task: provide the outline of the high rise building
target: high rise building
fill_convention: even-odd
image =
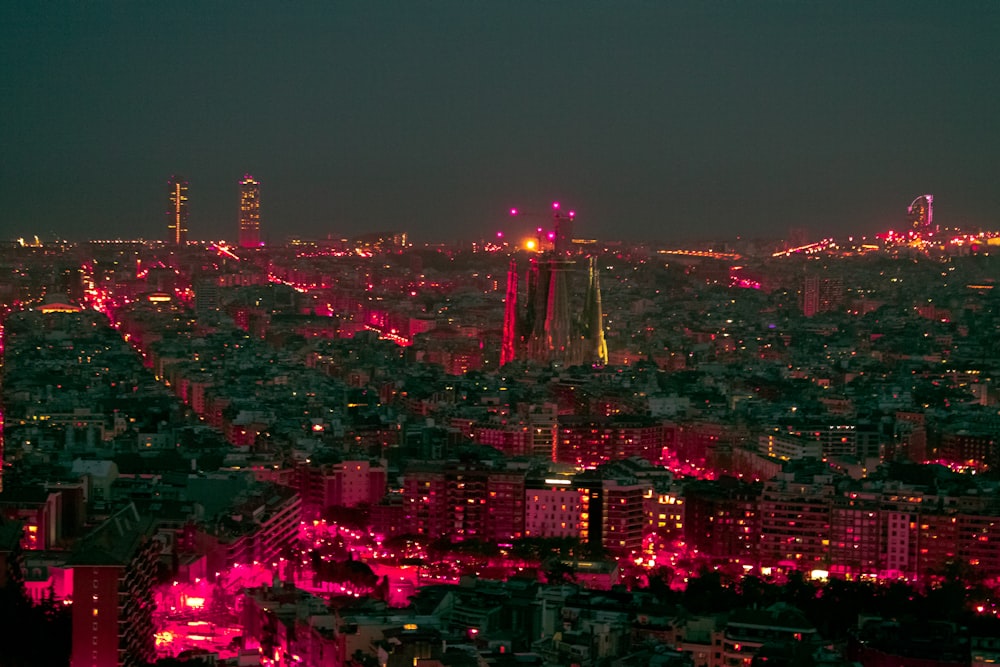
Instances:
[[[157,559],[162,545],[153,538],[153,518],[140,516],[131,504],[114,514],[77,544],[70,560],[73,576],[72,641],[71,667],[142,667],[155,659],[153,612],[155,606],[153,591]]]
[[[240,183],[240,214],[239,247],[244,248],[254,248],[260,246],[260,184],[249,174],[245,174]]]
[[[934,196],[931,194],[925,194],[914,199],[909,206],[907,210],[908,217],[912,230],[919,233],[932,233],[937,231],[933,221],[933,206]]]
[[[188,227],[188,182],[182,177],[173,174],[167,182],[168,198],[168,208],[166,212],[168,233],[167,244],[180,245],[186,242]]]
[[[819,313],[835,311],[843,302],[844,287],[842,278],[823,278],[815,276],[809,276],[805,278],[803,292],[803,312],[806,317],[811,317]]]

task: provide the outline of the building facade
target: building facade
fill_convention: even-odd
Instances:
[[[174,245],[182,245],[187,241],[189,209],[188,192],[188,182],[182,177],[174,175],[167,182],[168,205],[166,213],[167,221],[167,234],[166,243]]]
[[[240,207],[239,244],[240,248],[255,248],[260,246],[260,183],[253,178],[250,174],[246,174],[240,182]]]
[[[71,667],[139,667],[155,661],[153,612],[155,607],[153,588],[160,545],[153,537],[153,519],[139,515],[134,505],[130,504],[116,513],[83,539],[74,551],[70,562],[73,572],[73,595]]]

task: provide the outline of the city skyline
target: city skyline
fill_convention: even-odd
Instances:
[[[717,5],[682,2],[663,6],[598,2],[475,6],[443,2],[428,10],[397,3],[362,8],[318,5],[279,13],[263,5],[237,12],[229,2],[175,12],[161,7],[69,7],[55,15],[41,7],[9,5],[0,10],[0,81],[7,92],[0,103],[0,141],[5,157],[0,185],[0,238],[162,237],[158,182],[176,169],[198,187],[190,238],[231,237],[233,223],[231,178],[249,169],[268,182],[268,221],[284,234],[311,237],[352,236],[383,229],[408,229],[417,240],[442,240],[501,225],[509,207],[556,199],[573,200],[595,236],[634,239],[721,236],[783,236],[791,227],[870,234],[906,223],[899,202],[932,191],[939,225],[996,228],[992,202],[999,138],[989,129],[997,110],[995,30],[1000,8],[987,2],[952,8],[929,3]],[[256,72],[253,105],[244,101],[238,71]],[[169,72],[191,72],[169,91],[158,83]],[[260,35],[249,48],[240,34]]]
[[[552,667],[581,666],[977,667],[1000,662],[1000,221],[997,211],[1000,2],[908,0],[824,2],[538,0],[271,4],[219,0],[209,3],[0,3],[0,647],[0,666],[161,667],[185,663],[270,667]]]
[[[828,242],[757,254],[667,249],[613,242],[562,242],[570,201],[553,208],[552,227],[536,230],[535,250],[408,244],[403,235],[375,234],[349,242],[274,244],[241,257],[223,243],[0,244],[8,271],[3,323],[4,403],[0,570],[36,613],[56,605],[33,625],[51,629],[51,664],[144,665],[199,649],[223,661],[364,667],[380,648],[353,630],[354,599],[378,617],[387,634],[409,625],[410,601],[447,585],[465,597],[473,580],[494,603],[423,616],[446,643],[492,659],[529,649],[554,666],[565,636],[588,628],[576,597],[613,595],[619,618],[594,630],[608,658],[644,649],[643,627],[685,667],[719,667],[765,655],[769,641],[748,641],[743,619],[783,589],[791,606],[765,625],[798,648],[834,647],[825,665],[880,665],[880,650],[957,657],[934,665],[979,665],[995,659],[1000,579],[1000,506],[995,275],[1000,234],[938,237],[927,193],[905,208],[920,224],[906,233],[844,248]],[[869,616],[898,620],[901,613],[961,628],[927,644],[867,630]],[[497,590],[555,603],[551,623],[494,623]],[[308,599],[311,619],[283,638],[269,630],[271,600]],[[678,612],[653,625],[643,622],[649,603]],[[867,602],[832,614],[848,589],[863,594]],[[779,632],[790,608],[798,609],[795,632]],[[740,596],[706,596],[706,584],[738,591]]]

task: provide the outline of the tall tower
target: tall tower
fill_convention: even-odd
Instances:
[[[544,322],[544,343],[550,357],[561,361],[566,360],[573,337],[571,330],[568,274],[573,266],[573,262],[556,258],[549,258],[549,279],[546,310]]]
[[[510,261],[505,302],[505,307],[500,364],[504,365],[515,359],[518,340],[517,331],[517,301],[518,279],[516,261],[512,256]]]
[[[581,325],[583,330],[582,339],[589,348],[582,351],[584,355],[584,360],[597,361],[603,364],[608,364],[608,353],[606,341],[604,334],[603,311],[600,283],[600,271],[597,265],[597,257],[590,256],[588,262],[588,287],[586,295]]]
[[[167,244],[180,245],[186,242],[188,227],[188,183],[184,178],[174,174],[167,182],[168,198],[168,208],[166,212],[168,233]]]
[[[608,363],[608,351],[605,337],[599,271],[596,256],[587,257],[587,288],[583,294],[573,289],[573,282],[580,279],[578,262],[573,257],[571,234],[575,213],[560,214],[557,202],[554,207],[555,232],[546,233],[540,228],[537,247],[548,245],[549,249],[531,256],[524,283],[523,302],[519,299],[521,290],[517,270],[517,260],[512,256],[508,273],[501,355],[501,365],[519,359],[542,363],[577,364]]]
[[[934,196],[931,194],[925,194],[914,199],[911,203],[907,210],[909,220],[913,231],[925,233],[938,231],[933,222],[933,206]]]
[[[260,184],[249,174],[245,174],[240,184],[240,214],[239,247],[244,248],[254,248],[260,246]]]

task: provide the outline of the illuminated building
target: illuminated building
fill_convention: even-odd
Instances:
[[[830,505],[834,492],[833,484],[821,479],[812,483],[805,483],[779,478],[769,481],[765,484],[760,506],[762,539],[760,545],[760,558],[763,565],[810,571],[817,568],[825,569],[829,550],[830,528]]]
[[[958,514],[951,510],[939,510],[927,508],[921,513],[916,515],[916,521],[911,537],[917,537],[910,542],[915,548],[915,573],[918,578],[933,572],[939,572],[959,555],[960,546],[959,541]]]
[[[260,246],[260,184],[250,174],[246,174],[240,182],[240,207],[239,244],[240,248],[255,248]]]
[[[803,458],[830,459],[853,457],[861,460],[880,457],[881,444],[880,435],[875,425],[870,423],[849,424],[837,423],[829,424],[806,423],[799,425],[788,425],[761,435],[758,442],[760,451],[783,460],[791,460]]]
[[[187,241],[189,208],[188,195],[188,182],[180,176],[175,175],[170,177],[167,184],[168,202],[168,207],[166,212],[168,235],[166,240],[168,244],[181,245]]]
[[[130,504],[110,517],[77,545],[69,562],[73,570],[72,638],[71,667],[138,667],[155,661],[153,613],[154,609],[153,587],[157,562],[161,546],[153,537],[153,521],[151,517],[140,517],[134,505]]]
[[[685,485],[683,523],[684,537],[689,546],[709,556],[722,559],[738,559],[744,563],[757,563],[757,549],[760,536],[760,521],[759,502],[762,489],[760,484],[750,484],[725,476],[718,481],[698,480]]]
[[[63,507],[61,493],[57,491],[50,491],[37,487],[24,487],[7,490],[0,495],[0,520],[20,521],[23,525],[22,547],[26,550],[44,550],[54,548],[63,536],[60,530]]]
[[[653,419],[636,415],[597,418],[566,416],[560,418],[554,460],[586,468],[593,468],[603,463],[636,456],[651,462],[658,462],[661,458],[666,435],[666,428],[664,424]]]
[[[355,239],[355,243],[358,249],[374,252],[390,252],[403,249],[409,245],[408,236],[405,232],[393,231],[385,231],[383,232],[374,232],[359,236]]]
[[[933,233],[937,230],[933,223],[933,205],[934,197],[931,193],[916,197],[911,203],[907,210],[908,217],[912,231],[920,233]]]
[[[406,522],[412,532],[435,539],[447,537],[454,541],[476,540],[509,542],[524,536],[524,505],[525,473],[521,471],[494,470],[473,465],[450,463],[445,465],[413,465],[405,471],[403,493]]]
[[[835,311],[842,303],[844,290],[842,278],[820,278],[815,276],[805,277],[803,292],[803,312],[806,317],[811,317],[818,313]]]
[[[548,478],[530,482],[525,492],[525,536],[538,538],[561,537],[585,538],[589,532],[589,505],[590,495],[587,489],[575,484],[571,478]]]
[[[517,309],[518,275],[516,260],[511,258],[509,267],[505,299],[505,308],[500,362],[501,366],[513,361],[516,357],[517,325]]]
[[[958,523],[960,554],[964,560],[981,572],[989,576],[996,576],[1000,571],[1000,549],[997,548],[1000,543],[1000,516],[993,514],[973,514],[963,513],[958,515]]]
[[[241,641],[245,650],[252,651],[257,648],[264,657],[264,661],[254,664],[285,665],[329,665],[344,664],[339,658],[339,643],[333,630],[336,618],[324,600],[305,591],[287,585],[281,588],[262,587],[243,590],[240,618],[243,634]]]
[[[647,532],[653,535],[654,539],[652,543],[653,548],[659,550],[665,550],[672,547],[668,543],[683,536],[686,517],[685,499],[681,497],[679,492],[674,490],[655,490],[646,500],[646,508],[648,519]]]
[[[963,463],[973,467],[982,466],[994,466],[1000,463],[1000,452],[998,452],[998,440],[994,432],[990,431],[988,426],[962,423],[957,425],[949,425],[941,429],[937,451],[937,459],[948,462]]]
[[[512,260],[508,280],[501,357],[502,365],[519,358],[542,363],[558,363],[572,365],[591,363],[607,364],[608,353],[604,335],[599,273],[595,257],[588,257],[587,270],[588,282],[582,303],[572,303],[571,277],[576,271],[576,262],[553,253],[545,256],[531,258],[527,273],[524,306],[519,305],[519,281],[516,275],[516,262]]]
[[[206,555],[208,571],[219,571],[237,564],[246,564],[256,561],[263,563],[273,563],[285,554],[293,551],[297,547],[299,523],[302,519],[302,502],[297,490],[281,485],[268,483],[259,483],[237,495],[230,510],[221,513],[212,521],[200,525],[194,538],[198,547]]]
[[[527,406],[519,412],[518,419],[512,418],[507,419],[502,423],[490,422],[473,425],[472,435],[475,442],[494,447],[509,456],[528,456],[555,461],[555,448],[558,430],[558,407],[554,402]]]
[[[617,555],[627,555],[641,550],[643,534],[651,518],[647,513],[646,499],[652,495],[652,482],[635,477],[623,466],[610,465],[574,475],[531,480],[526,484],[524,510],[527,535],[534,537],[559,537],[574,536],[583,541]]]
[[[645,504],[644,499],[651,488],[649,483],[642,482],[634,478],[615,477],[603,479],[600,489],[591,488],[590,513],[592,522],[600,519],[602,546],[611,553],[619,555],[629,555],[641,550],[644,530],[648,522],[645,513]]]
[[[573,275],[578,273],[577,263],[572,257],[572,233],[576,212],[563,213],[558,202],[553,202],[553,229],[547,232],[542,226],[536,229],[537,237],[525,244],[529,251],[539,253],[530,258],[523,289],[524,293],[523,306],[520,294],[521,286],[516,259],[512,258],[509,266],[500,365],[516,360],[573,365],[608,362],[608,353],[604,335],[599,273],[595,256],[587,257],[587,284],[582,300],[573,298]],[[512,209],[511,215],[521,215],[516,209]]]
[[[830,573],[849,576],[878,575],[881,568],[883,538],[882,515],[876,494],[864,495],[852,492],[849,496],[835,498],[832,502],[830,520]]]
[[[295,483],[301,497],[303,515],[307,520],[320,518],[326,508],[332,505],[348,507],[377,504],[385,495],[386,485],[386,469],[367,460],[350,460],[337,463],[332,463],[320,465],[307,462],[300,463],[295,469]]]

